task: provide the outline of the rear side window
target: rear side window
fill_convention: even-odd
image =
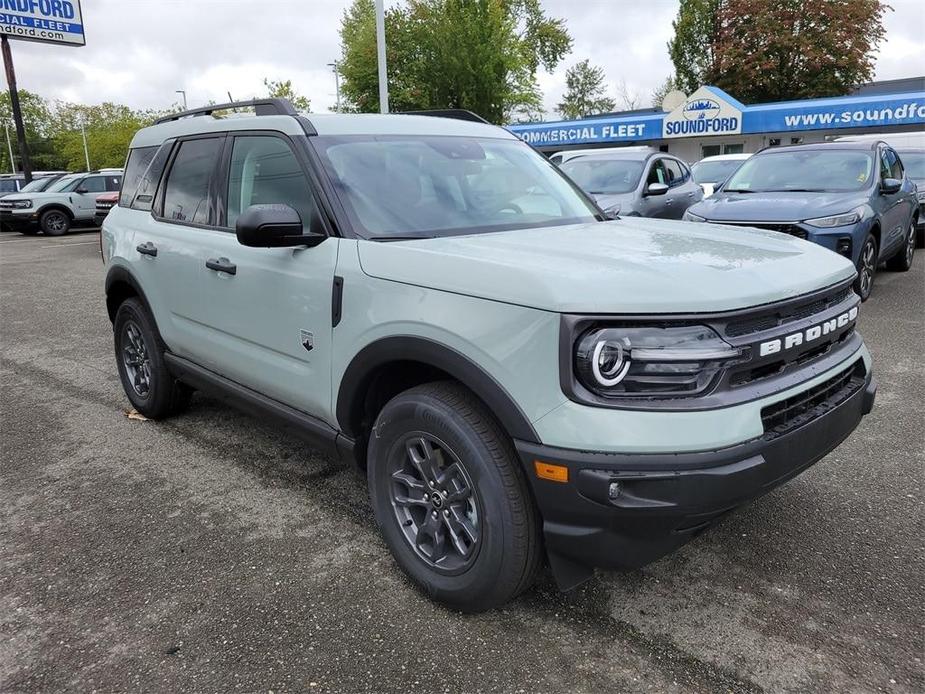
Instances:
[[[82,180],[76,188],[75,192],[86,193],[99,193],[107,191],[106,182],[107,177],[101,176],[91,176]]]
[[[318,214],[308,181],[288,143],[278,137],[268,136],[239,136],[234,139],[229,173],[226,225],[233,228],[240,214],[251,205],[281,203],[293,208],[300,214],[304,230],[309,230],[313,219],[317,218]]]
[[[175,140],[171,139],[162,144],[158,149],[152,160],[142,175],[136,191],[129,197],[131,209],[150,212],[152,210],[155,193],[175,142]],[[128,190],[127,185],[123,185],[123,192]]]
[[[120,206],[126,208],[130,206],[143,176],[158,150],[157,146],[130,149],[126,164],[119,201]]]
[[[681,185],[686,179],[686,173],[682,165],[678,161],[671,159],[662,159],[663,162],[667,171],[668,177],[668,185],[673,186]]]
[[[222,138],[209,138],[183,141],[168,174],[163,200],[163,218],[170,221],[200,224],[210,224],[209,190],[210,182],[223,142]]]

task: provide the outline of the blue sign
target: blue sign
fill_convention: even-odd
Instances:
[[[661,135],[662,114],[655,114],[651,116],[619,118],[608,118],[550,123],[538,123],[511,125],[506,128],[527,143],[538,147],[595,143],[614,143],[656,139]]]
[[[8,35],[10,38],[40,42],[79,46],[85,45],[85,39],[80,0],[0,0],[0,33]]]
[[[590,118],[582,120],[510,125],[507,129],[531,145],[543,148],[566,148],[571,145],[602,144],[654,141],[668,138],[736,134],[778,133],[901,125],[925,125],[925,92],[868,96],[854,96],[752,105],[745,106],[718,88],[706,86],[699,89],[681,106],[669,113]]]

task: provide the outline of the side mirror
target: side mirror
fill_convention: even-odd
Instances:
[[[82,187],[77,187],[74,192],[78,194],[85,194],[89,192],[86,188]]]
[[[653,196],[663,195],[669,190],[669,186],[665,184],[661,183],[652,183],[648,185],[646,191],[646,195]]]
[[[270,247],[317,246],[327,238],[324,234],[313,233],[303,234],[303,225],[299,213],[290,206],[283,204],[259,204],[248,207],[238,218],[236,224],[236,235],[240,244],[251,247]]]
[[[902,186],[902,181],[892,178],[886,178],[882,180],[880,188],[881,193],[886,194],[893,194],[899,192]]]

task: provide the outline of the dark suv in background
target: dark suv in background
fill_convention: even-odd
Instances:
[[[890,270],[905,271],[910,268],[916,245],[916,229],[919,211],[915,185],[904,170],[900,157],[888,144],[878,142],[835,142],[766,149],[747,160],[713,196],[690,208],[685,215],[686,220],[762,228],[788,234],[820,244],[851,259],[858,269],[855,290],[865,301],[870,295],[877,266],[885,260]]]
[[[701,187],[694,181],[687,164],[677,158],[650,148],[617,148],[610,152],[591,154],[567,160],[560,165],[560,169],[592,197],[605,212],[618,215],[681,219],[689,206],[703,199],[704,193]]]

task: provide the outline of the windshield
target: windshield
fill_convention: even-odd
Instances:
[[[868,186],[874,175],[873,159],[869,153],[860,151],[829,149],[771,152],[750,158],[733,174],[724,187],[724,192],[784,192],[789,191],[812,192],[845,192],[861,190]]]
[[[594,194],[614,194],[627,193],[635,190],[639,182],[644,166],[644,161],[629,159],[596,159],[580,158],[561,164],[562,171],[571,178],[585,191]]]
[[[46,189],[50,182],[54,180],[53,176],[35,179],[33,181],[21,188],[20,192],[40,192]]]
[[[391,135],[365,136],[328,136],[312,138],[348,216],[361,235],[371,237],[441,236],[594,221],[596,211],[553,165],[527,145],[517,140],[445,136],[423,137]]]
[[[63,177],[51,185],[46,190],[46,192],[71,192],[83,178],[83,174],[77,174]]]
[[[908,176],[913,179],[925,179],[925,150],[907,150],[905,151],[899,151],[900,158]]]
[[[691,170],[694,182],[699,184],[708,183],[720,183],[726,180],[743,162],[743,160],[720,160],[718,161],[702,161],[693,165]]]

